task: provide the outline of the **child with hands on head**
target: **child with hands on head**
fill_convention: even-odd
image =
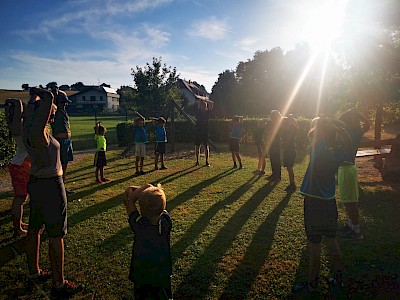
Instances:
[[[145,146],[148,141],[146,130],[144,126],[145,120],[144,116],[143,116],[138,112],[134,112],[139,116],[135,119],[134,124],[134,133],[135,155],[135,159],[136,157],[135,163],[136,175],[142,175],[146,173],[143,171],[144,159],[146,155],[146,146]]]
[[[134,241],[130,267],[129,278],[134,284],[134,291],[135,299],[172,299],[172,290],[171,286],[172,266],[170,248],[170,235],[172,228],[172,222],[166,209],[166,196],[160,185],[154,186],[150,184],[140,186],[132,186],[127,188],[125,192],[125,204],[128,216],[128,221],[134,234]]]
[[[94,165],[96,168],[95,173],[96,179],[96,183],[102,184],[102,183],[110,181],[110,179],[105,177],[104,176],[104,168],[107,164],[106,155],[106,150],[107,146],[105,137],[106,129],[101,123],[102,122],[97,122],[94,128],[95,132],[95,139],[97,147],[97,148],[94,159]]]

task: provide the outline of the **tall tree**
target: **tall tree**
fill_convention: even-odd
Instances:
[[[152,64],[147,63],[146,66],[142,67],[137,66],[131,69],[134,82],[137,93],[136,104],[141,113],[148,116],[150,115],[159,114],[163,112],[169,100],[182,101],[182,96],[179,90],[177,83],[179,76],[177,73],[176,68],[168,67],[160,61],[163,59],[161,58],[153,58]]]

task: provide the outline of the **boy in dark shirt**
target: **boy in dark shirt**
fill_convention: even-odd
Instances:
[[[134,289],[135,299],[172,299],[172,290],[171,286],[172,266],[170,250],[170,234],[172,227],[172,222],[168,213],[165,209],[166,205],[166,199],[165,194],[160,185],[154,186],[150,184],[142,186],[132,186],[127,188],[125,192],[125,206],[129,217],[128,221],[135,236],[134,239],[129,278],[134,284]],[[137,208],[136,201],[139,205],[140,213]]]

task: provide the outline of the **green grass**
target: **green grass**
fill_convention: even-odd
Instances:
[[[95,116],[70,116],[70,121],[72,136],[74,150],[96,149],[96,144],[94,140],[94,134]],[[125,122],[125,116],[98,116],[97,120],[102,122],[102,123],[107,129],[106,137],[108,145],[114,145],[118,143],[117,138],[116,127],[118,123]]]
[[[112,181],[103,185],[94,184],[93,154],[88,154],[70,164],[66,186],[76,191],[68,205],[69,225],[66,240],[65,271],[67,278],[85,284],[87,289],[75,299],[132,299],[132,285],[127,278],[132,246],[132,234],[128,224],[121,194],[127,186],[148,183],[161,183],[167,195],[167,208],[174,222],[172,237],[173,287],[175,299],[283,299],[292,297],[291,288],[294,282],[305,279],[307,272],[306,241],[303,226],[302,198],[297,192],[287,194],[284,189],[288,183],[285,171],[281,182],[269,183],[265,177],[254,176],[252,172],[257,162],[250,150],[243,157],[245,169],[233,171],[230,154],[224,151],[210,154],[212,167],[193,167],[194,158],[182,149],[176,158],[167,160],[168,170],[154,171],[152,157],[146,159],[146,175],[134,177],[134,158],[120,158],[121,149],[107,152],[108,162],[105,173]],[[361,205],[362,227],[366,239],[357,243],[341,243],[345,261],[347,281],[351,286],[345,292],[357,299],[398,297],[399,289],[400,252],[398,192],[366,187]],[[0,197],[1,227],[0,262],[0,299],[46,299],[52,284],[46,283],[41,289],[35,288],[30,296],[24,287],[27,274],[26,257],[17,253],[23,253],[23,242],[9,239],[12,234],[8,208],[12,200],[12,192],[1,192]],[[307,158],[301,154],[295,167],[296,179],[299,186],[307,164]],[[329,257],[323,247],[321,274],[324,279],[329,275]],[[44,233],[41,250],[41,266],[50,267],[47,255],[47,241]],[[323,281],[322,286],[322,298],[329,298],[330,292]],[[341,222],[345,218],[343,208],[339,206]],[[29,210],[26,204],[25,219]]]

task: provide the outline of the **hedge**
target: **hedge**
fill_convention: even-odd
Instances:
[[[11,137],[7,124],[5,116],[4,110],[1,110],[0,113],[0,167],[3,167],[9,164],[10,161],[15,154],[16,152],[16,143]]]
[[[232,123],[232,120],[218,119],[212,119],[210,122],[210,139],[215,143],[228,143],[229,139],[229,129]],[[186,120],[175,121],[175,142],[182,143],[194,143],[194,126]],[[117,137],[119,146],[126,146],[133,143],[133,138],[134,126],[133,122],[126,122],[117,124]],[[257,126],[258,119],[245,119],[243,123],[243,127],[241,143],[246,144],[254,143],[253,136],[252,134]],[[307,135],[310,125],[310,119],[298,119],[299,127],[299,135],[297,139],[297,144],[299,148],[304,148],[308,145]],[[146,122],[145,125],[147,134],[150,142],[154,142],[154,122]],[[171,126],[170,122],[167,122],[166,126],[167,136],[171,141]],[[267,135],[269,130],[267,125]]]

